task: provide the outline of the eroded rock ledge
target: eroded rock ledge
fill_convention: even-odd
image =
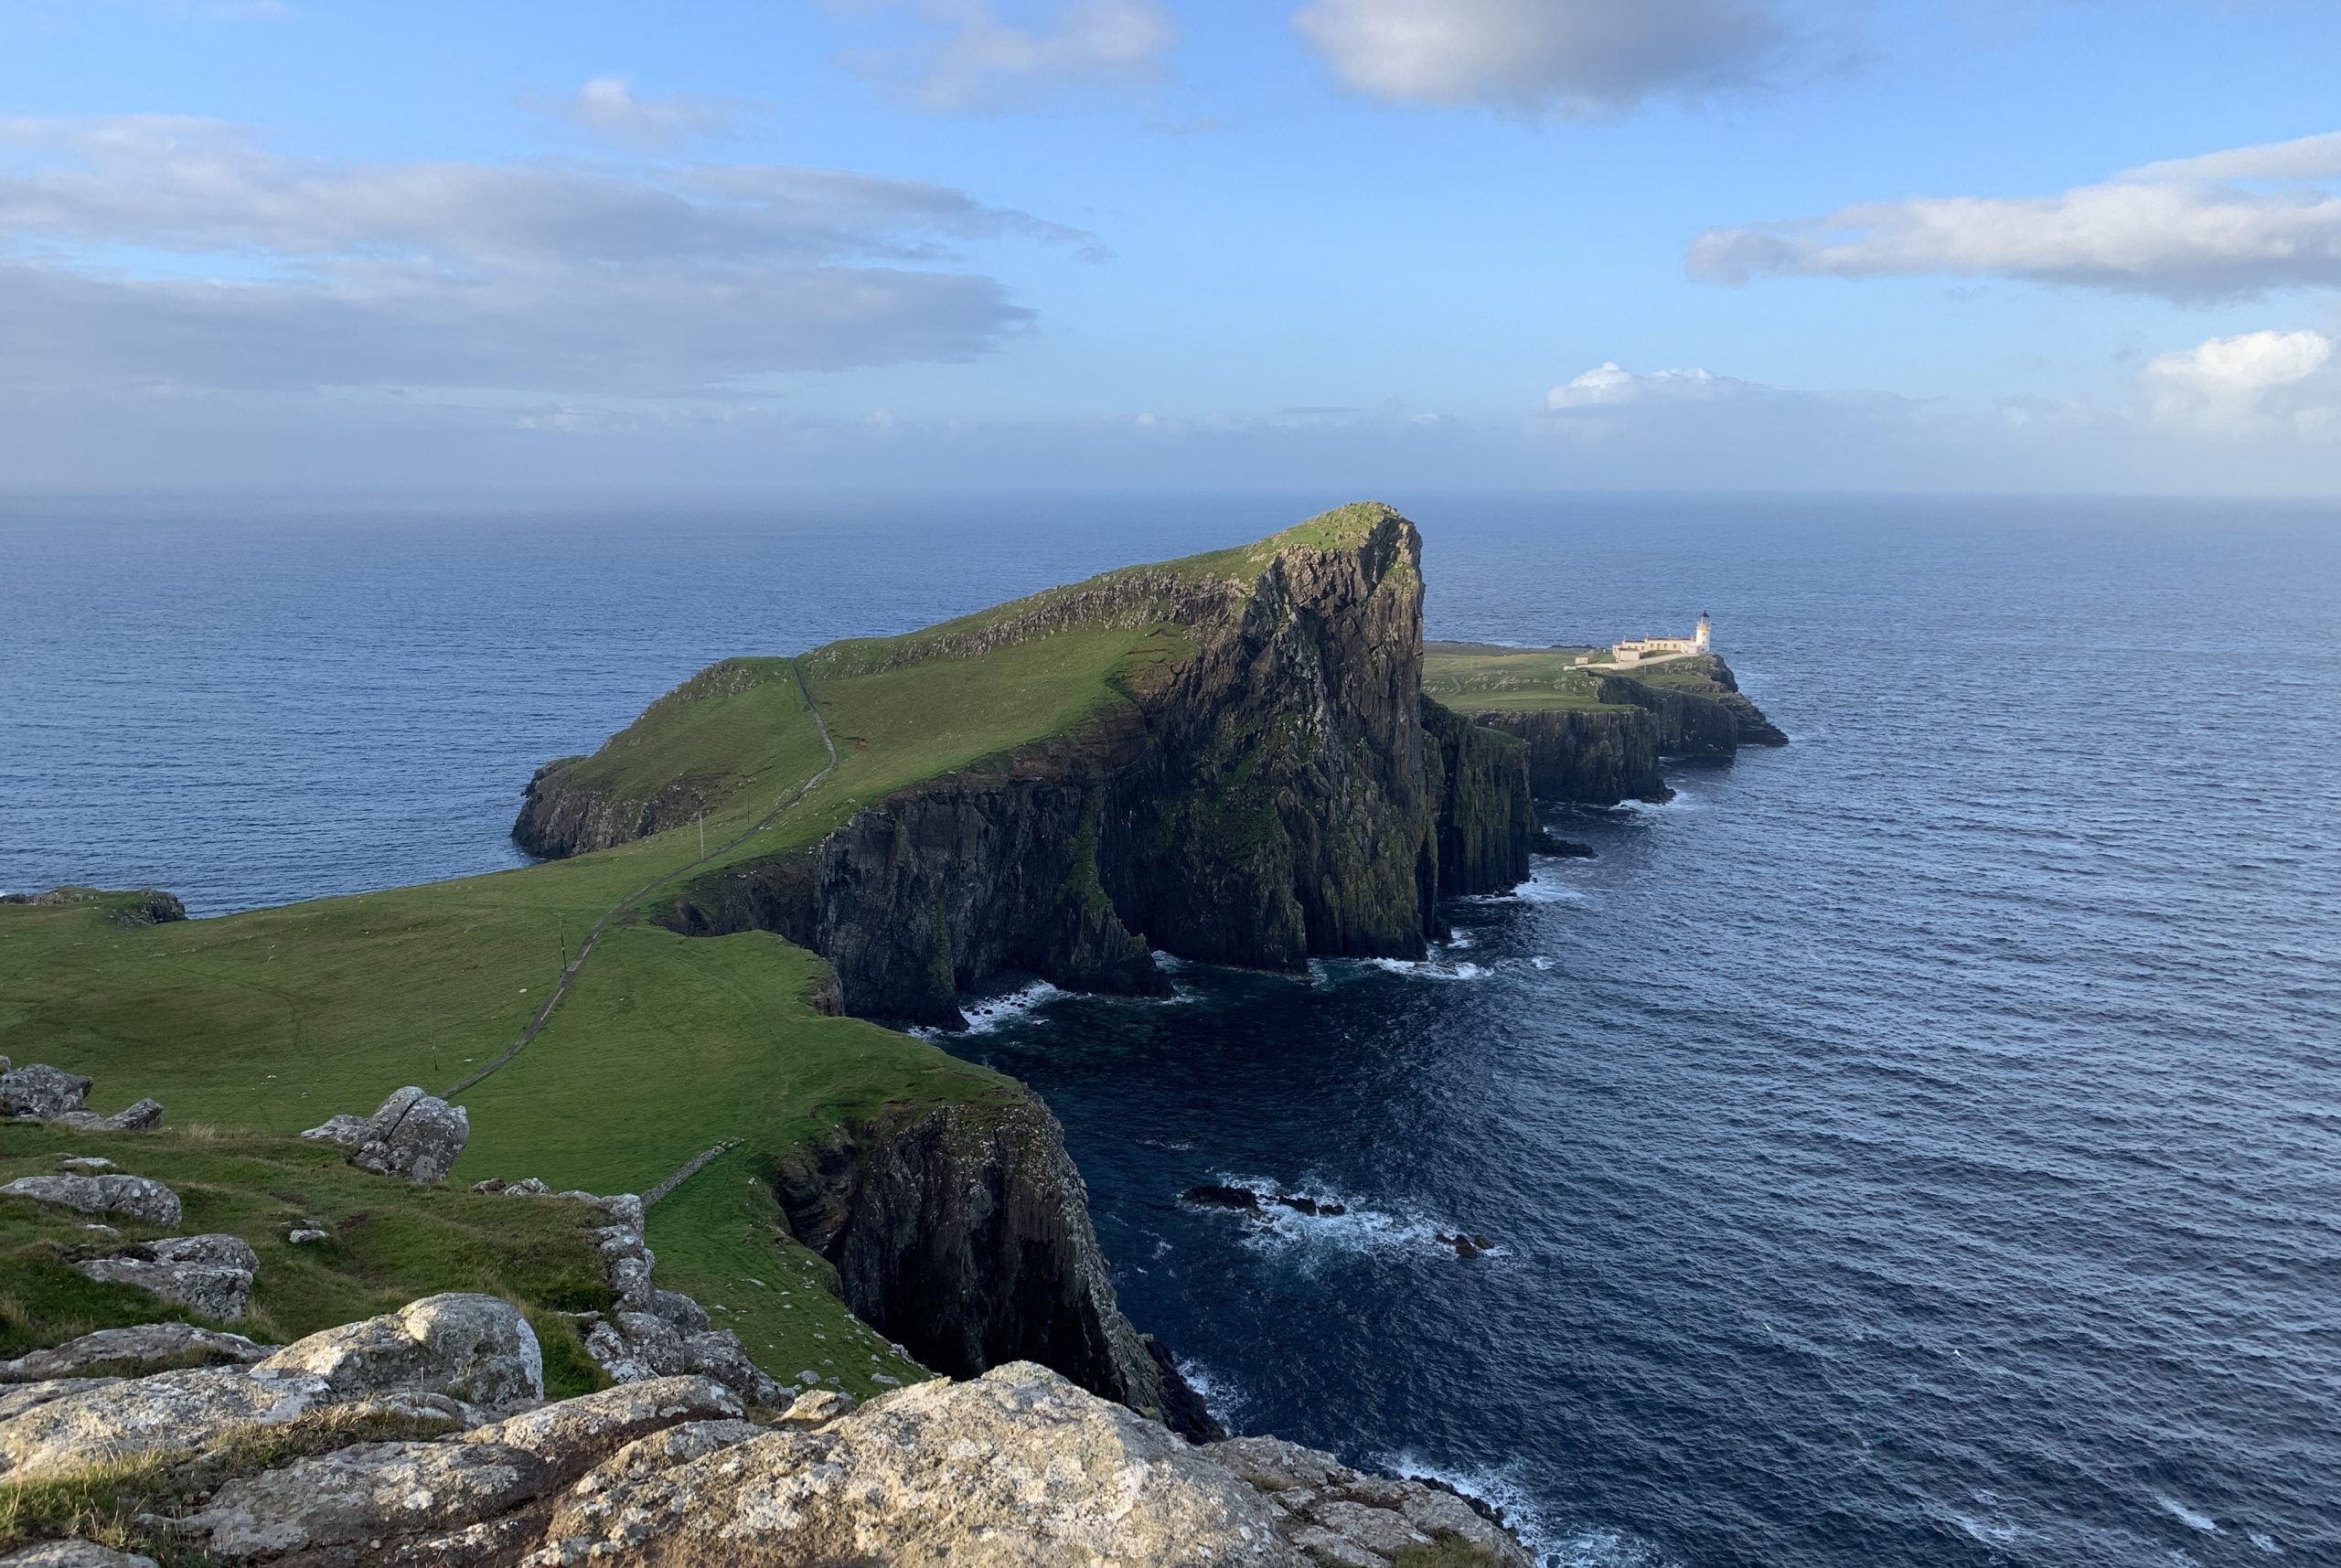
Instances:
[[[732,1392],[701,1377],[667,1377],[545,1404],[534,1341],[518,1312],[490,1296],[436,1296],[386,1317],[315,1335],[252,1364],[18,1387],[0,1418],[0,1480],[40,1482],[6,1518],[0,1563],[115,1568],[160,1556],[298,1568],[796,1568],[807,1563],[885,1563],[893,1568],[1306,1568],[1310,1563],[1385,1568],[1436,1552],[1438,1563],[1528,1568],[1521,1544],[1483,1510],[1424,1483],[1359,1474],[1328,1455],[1263,1438],[1196,1446],[1035,1365],[1013,1362],[967,1382],[935,1380],[857,1406],[833,1391],[805,1395],[785,1411],[746,1411]],[[70,1528],[102,1535],[104,1545],[62,1534]]]
[[[1124,574],[1112,592],[1067,591],[981,632],[915,641],[891,660],[963,657],[1011,635],[1042,635],[1070,615],[1148,613],[1189,634],[1195,650],[1112,711],[1080,729],[928,781],[861,810],[816,847],[695,880],[665,915],[674,929],[702,935],[769,929],[830,959],[849,1012],[957,1027],[958,995],[1004,969],[1028,972],[1075,989],[1152,995],[1166,987],[1151,954],[1288,971],[1316,955],[1417,956],[1437,930],[1439,897],[1497,891],[1525,880],[1535,822],[1523,744],[1450,714],[1422,697],[1420,538],[1406,518],[1380,507],[1347,509],[1350,543],[1289,545],[1264,557],[1249,584],[1170,592],[1170,573]]]

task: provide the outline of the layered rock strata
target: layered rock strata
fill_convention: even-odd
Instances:
[[[920,1112],[893,1112],[852,1125],[783,1164],[774,1181],[796,1235],[835,1264],[848,1306],[925,1365],[961,1377],[1020,1358],[1039,1360],[1084,1386],[1197,1438],[1221,1435],[1219,1427],[1160,1349],[1120,1314],[1087,1209],[1085,1188],[1066,1153],[1057,1121],[1033,1098],[953,1104]]]
[[[1291,543],[1261,558],[1249,581],[1192,582],[1166,571],[1119,574],[1093,589],[1047,596],[960,645],[947,635],[914,642],[893,661],[965,656],[1012,637],[1145,613],[1187,633],[1194,650],[1116,709],[1077,730],[908,788],[858,813],[816,847],[700,878],[672,905],[669,923],[690,933],[769,929],[830,959],[849,1012],[956,1027],[958,995],[1003,969],[1034,974],[1072,988],[1149,995],[1166,988],[1151,950],[1212,962],[1294,970],[1313,955],[1417,956],[1438,927],[1436,900],[1449,893],[1491,891],[1524,879],[1534,822],[1525,748],[1458,720],[1421,698],[1421,545],[1412,524],[1385,507],[1350,508],[1340,544]]]
[[[1538,802],[1613,805],[1629,799],[1662,800],[1671,795],[1662,777],[1662,762],[1670,758],[1732,755],[1742,745],[1784,745],[1788,739],[1741,693],[1728,667],[1720,658],[1705,655],[1662,686],[1626,677],[1600,677],[1595,691],[1604,709],[1470,711],[1468,699],[1452,699],[1477,726],[1502,731],[1524,742],[1531,791]]]
[[[732,1393],[700,1377],[661,1378],[549,1404],[521,1396],[513,1409],[484,1409],[467,1395],[523,1390],[530,1368],[515,1337],[448,1335],[448,1319],[490,1329],[488,1298],[451,1296],[287,1348],[280,1408],[251,1407],[218,1394],[236,1380],[260,1382],[262,1368],[177,1372],[69,1390],[0,1419],[0,1452],[17,1460],[8,1478],[102,1479],[102,1495],[146,1497],[147,1509],[109,1522],[138,1546],[173,1558],[299,1568],[788,1568],[808,1563],[886,1563],[897,1568],[1025,1568],[1058,1563],[1097,1568],[1387,1568],[1398,1553],[1422,1551],[1456,1568],[1527,1568],[1513,1536],[1459,1498],[1420,1483],[1360,1474],[1321,1452],[1251,1438],[1199,1448],[1031,1363],[1010,1364],[970,1382],[928,1381],[857,1406],[833,1392],[805,1396],[768,1424],[747,1420]],[[322,1367],[347,1368],[347,1348],[382,1339],[382,1324],[440,1326],[433,1355],[402,1358],[342,1387]],[[70,1539],[26,1544],[1,1561],[76,1568],[144,1560]],[[138,1424],[147,1413],[175,1409],[191,1419],[167,1433]],[[388,1420],[404,1423],[404,1436],[380,1438]]]

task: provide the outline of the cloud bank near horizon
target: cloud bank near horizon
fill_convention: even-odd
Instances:
[[[1859,203],[1825,215],[1705,230],[1690,245],[1685,262],[1693,277],[1738,285],[1767,275],[1853,279],[1919,275],[1990,276],[2157,295],[2182,301],[2246,297],[2286,288],[2341,286],[2341,135],[2336,133],[2162,162],[2053,196],[1920,197]]]
[[[0,333],[17,350],[0,361],[0,379],[21,386],[269,389],[462,388],[637,396],[722,396],[757,375],[975,357],[1027,328],[1034,315],[999,281],[963,265],[965,245],[1012,237],[1083,249],[1090,237],[943,186],[823,169],[747,164],[687,165],[637,173],[563,163],[345,163],[286,156],[241,126],[179,116],[136,115],[74,120],[0,120]]]

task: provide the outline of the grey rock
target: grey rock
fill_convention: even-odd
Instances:
[[[123,1132],[150,1130],[160,1125],[164,1118],[164,1106],[157,1101],[145,1097],[122,1111],[110,1115],[102,1115],[84,1110],[68,1111],[53,1118],[56,1123],[82,1131]]]
[[[1314,1523],[1335,1532],[1367,1551],[1387,1558],[1410,1549],[1428,1547],[1434,1543],[1432,1536],[1415,1529],[1400,1512],[1347,1500],[1322,1503],[1309,1513]]]
[[[372,1131],[372,1118],[338,1113],[319,1125],[300,1133],[302,1139],[332,1143],[341,1147],[355,1148],[366,1142]]]
[[[0,1424],[37,1405],[91,1390],[112,1386],[123,1381],[114,1377],[80,1378],[69,1376],[0,1389]]]
[[[850,1395],[835,1390],[813,1389],[796,1396],[780,1416],[780,1424],[799,1428],[818,1428],[852,1413],[857,1407],[857,1402]]]
[[[413,1302],[401,1311],[314,1334],[261,1361],[254,1371],[314,1376],[339,1401],[406,1391],[441,1392],[486,1409],[508,1408],[543,1400],[542,1355],[533,1332],[518,1309],[495,1296],[447,1293]]]
[[[1256,1490],[1163,1429],[1031,1363],[1010,1363],[967,1382],[933,1381],[890,1394],[816,1432],[775,1432],[643,1477],[570,1492],[556,1505],[544,1546],[522,1561],[532,1568],[593,1562],[613,1568],[669,1568],[722,1563],[725,1568],[770,1568],[809,1563],[884,1563],[894,1568],[1021,1568],[1060,1563],[1097,1568],[1299,1568],[1304,1561],[1279,1533],[1277,1511]]]
[[[654,1288],[651,1293],[650,1311],[687,1335],[709,1330],[712,1326],[709,1314],[689,1296],[682,1292]]]
[[[1297,1487],[1318,1488],[1344,1484],[1358,1478],[1358,1473],[1328,1454],[1274,1437],[1239,1437],[1203,1445],[1203,1452],[1256,1486],[1276,1489]]]
[[[59,1163],[69,1171],[85,1174],[93,1174],[116,1169],[115,1162],[102,1157],[61,1157]]]
[[[283,1424],[327,1405],[357,1403],[357,1413],[376,1410],[476,1424],[482,1413],[542,1400],[541,1359],[535,1339],[517,1309],[492,1296],[441,1295],[412,1304],[401,1311],[311,1336],[245,1367],[190,1369],[95,1386],[38,1402],[0,1421],[0,1477],[34,1480],[85,1467],[99,1457],[123,1458],[145,1453],[201,1451],[239,1430]]]
[[[180,1370],[88,1389],[39,1403],[0,1422],[0,1475],[11,1481],[39,1480],[81,1469],[102,1458],[126,1458],[147,1453],[200,1450],[237,1429],[278,1425],[296,1419],[331,1401],[330,1390],[318,1377],[272,1372],[257,1367]]]
[[[118,1213],[160,1227],[176,1226],[182,1215],[178,1196],[162,1183],[146,1178],[117,1174],[39,1176],[19,1178],[0,1188],[0,1194],[11,1194],[89,1213]]]
[[[364,1443],[222,1484],[205,1509],[184,1522],[208,1529],[210,1552],[232,1560],[275,1556],[323,1547],[360,1545],[386,1538],[458,1530],[505,1512],[546,1490],[551,1484],[543,1462],[521,1451],[491,1444]]]
[[[150,1371],[197,1361],[217,1364],[250,1364],[270,1354],[273,1348],[261,1346],[241,1336],[172,1321],[102,1330],[0,1363],[0,1381],[17,1381],[76,1378],[85,1367],[118,1366]]]
[[[86,1076],[69,1073],[47,1064],[32,1063],[0,1072],[0,1116],[49,1120],[83,1108],[93,1080]]]
[[[1406,1519],[1416,1529],[1434,1537],[1453,1533],[1483,1551],[1499,1568],[1531,1568],[1531,1557],[1513,1537],[1454,1494],[1427,1486],[1416,1486],[1401,1505]]]
[[[1334,1531],[1321,1527],[1307,1526],[1294,1531],[1291,1542],[1321,1563],[1340,1564],[1343,1568],[1390,1568],[1389,1560]]]
[[[349,1163],[361,1168],[424,1185],[441,1180],[465,1147],[469,1136],[468,1112],[411,1084],[391,1093],[369,1117],[338,1115],[300,1135],[305,1138],[352,1148]]]
[[[132,1285],[219,1321],[241,1318],[247,1308],[259,1265],[257,1255],[241,1238],[226,1233],[163,1239],[130,1247],[107,1257],[76,1264],[74,1268],[90,1279]]]
[[[571,1496],[582,1499],[625,1486],[767,1434],[767,1429],[746,1420],[721,1419],[689,1422],[665,1428],[626,1445],[575,1484]]]
[[[327,1230],[313,1227],[301,1227],[289,1232],[286,1240],[293,1244],[305,1244],[330,1239],[330,1233]]]
[[[77,1538],[42,1542],[0,1557],[0,1568],[158,1568],[154,1559],[142,1555],[118,1552]]]
[[[556,1484],[579,1477],[636,1439],[681,1424],[740,1417],[743,1413],[738,1398],[726,1389],[702,1377],[674,1377],[628,1384],[549,1404],[464,1434],[460,1441],[513,1449],[530,1455],[544,1465]]]

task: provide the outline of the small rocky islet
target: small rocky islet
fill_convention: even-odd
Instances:
[[[1419,539],[1404,517],[1372,505],[1342,508],[1252,547],[1108,574],[910,635],[717,665],[660,700],[597,754],[550,763],[530,781],[514,837],[546,863],[499,877],[193,923],[167,894],[64,889],[0,905],[0,955],[42,988],[0,1029],[0,1046],[57,1062],[1,1072],[0,1335],[0,1499],[11,1563],[1526,1563],[1501,1520],[1436,1484],[1371,1475],[1269,1437],[1227,1437],[1160,1346],[1120,1314],[1061,1129],[1032,1094],[899,1030],[962,1025],[958,997],[1010,973],[1079,989],[1159,996],[1169,985],[1156,955],[1291,971],[1327,955],[1416,959],[1444,933],[1438,901],[1520,883],[1535,856],[1583,852],[1545,830],[1540,805],[1662,797],[1662,759],[1781,740],[1705,649],[1628,668],[1587,650],[1424,644]],[[1305,1192],[1202,1181],[1182,1197],[1267,1222],[1341,1218],[1347,1207]],[[385,1245],[390,1221],[442,1227],[486,1294]],[[154,1099],[101,1116],[82,1070],[136,1076],[202,1121],[170,1126]],[[415,1294],[272,1344],[271,1331],[381,1294],[401,1267]],[[189,1067],[208,1051],[267,1068],[260,1100]],[[338,1051],[426,991],[428,1026]],[[596,1195],[573,1172],[615,1167],[659,1201]],[[375,1111],[294,1120],[305,1097],[358,1098]],[[692,1073],[642,1073],[645,1049],[698,1063]],[[1435,1233],[1464,1260],[1495,1246],[1477,1232]],[[293,1011],[255,1015],[246,1000],[262,979]],[[444,1061],[451,1089],[398,1088]],[[560,973],[547,976],[537,931],[559,935]]]

